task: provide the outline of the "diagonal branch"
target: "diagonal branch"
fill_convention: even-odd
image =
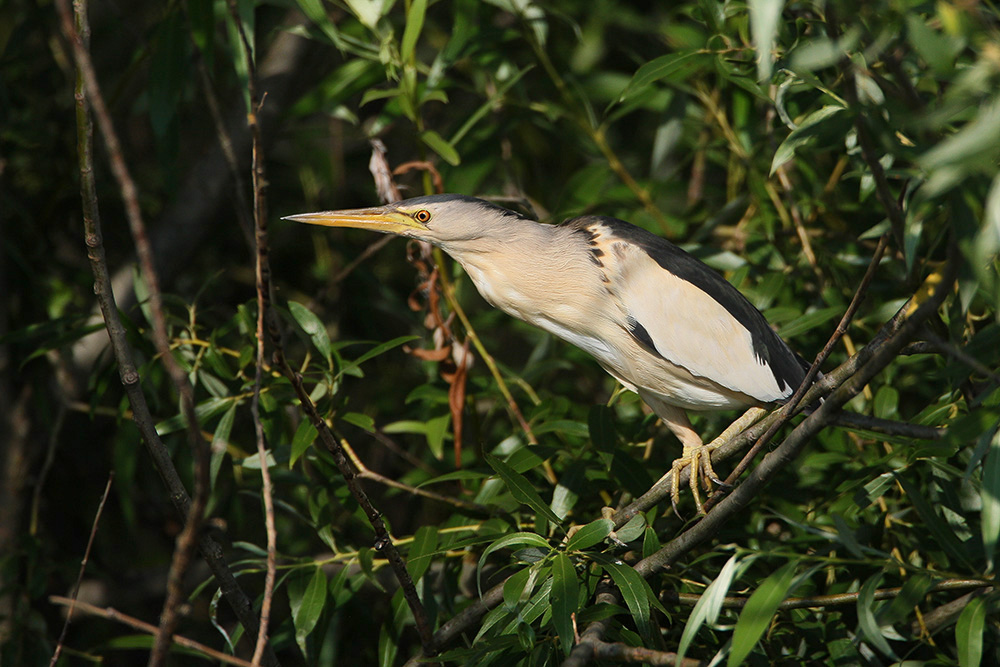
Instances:
[[[907,304],[883,327],[872,341],[857,355],[860,365],[856,372],[848,378],[773,451],[766,456],[741,484],[709,511],[705,517],[653,554],[636,564],[633,568],[646,579],[669,566],[697,545],[717,534],[723,523],[748,505],[757,494],[782,468],[793,460],[816,434],[832,421],[846,403],[863,390],[869,381],[897,357],[904,346],[918,334],[926,319],[936,312],[950,292],[949,288],[955,281],[960,261],[956,247],[953,242],[949,249],[949,257],[943,272],[941,287],[909,316],[905,316]],[[564,667],[581,667],[595,659],[597,649],[609,627],[610,619],[604,619],[590,624],[564,664]],[[619,605],[622,596],[616,588],[598,594],[597,601]]]
[[[195,452],[196,464],[196,497],[192,501],[173,464],[170,453],[156,432],[154,422],[140,385],[140,380],[116,305],[102,237],[93,166],[93,129],[88,106],[97,114],[116,176],[119,180],[139,254],[151,259],[136,195],[136,188],[128,173],[117,137],[98,85],[85,40],[89,31],[84,2],[78,0],[76,5],[79,30],[74,23],[74,16],[68,0],[58,0],[57,5],[63,31],[72,47],[78,70],[76,97],[77,138],[81,178],[81,197],[88,257],[95,277],[95,291],[109,336],[123,386],[132,408],[132,416],[138,427],[155,466],[167,488],[176,510],[185,520],[185,529],[179,537],[170,573],[170,589],[159,636],[169,637],[172,633],[170,625],[176,622],[176,601],[180,596],[180,580],[195,545],[199,545],[206,560],[220,584],[222,592],[247,631],[256,631],[257,624],[249,600],[240,588],[222,555],[222,548],[212,539],[198,531],[207,495],[207,462],[202,466],[204,447],[193,410],[193,397],[185,376],[177,385],[187,422],[189,440]],[[158,347],[162,344],[161,356],[169,368],[177,366],[167,346],[160,298],[157,290],[154,322]],[[149,264],[143,267],[151,272],[146,278],[152,292],[157,280]],[[272,651],[268,657],[268,664],[277,665],[276,658]]]

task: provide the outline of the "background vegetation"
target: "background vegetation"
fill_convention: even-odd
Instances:
[[[76,611],[63,639],[64,603],[88,554],[78,599],[155,624],[168,616],[179,634],[249,661],[255,646],[227,602],[240,599],[218,574],[227,567],[255,607],[270,605],[268,665],[400,664],[432,645],[448,664],[586,664],[599,654],[605,662],[769,664],[1000,664],[995,570],[1000,523],[1000,414],[997,252],[1000,247],[1000,14],[991,2],[616,2],[428,0],[96,3],[90,9],[92,63],[121,146],[109,148],[100,122],[92,151],[77,130],[73,34],[48,2],[0,5],[0,367],[4,481],[0,501],[0,660],[7,665],[45,665],[60,645],[60,664],[136,664],[163,659],[151,635],[109,617]],[[686,493],[677,519],[666,502],[652,503],[626,524],[620,511],[616,544],[600,508],[621,507],[650,488],[680,450],[672,437],[584,353],[488,307],[450,259],[360,232],[313,229],[278,220],[283,214],[375,204],[394,179],[404,197],[441,190],[500,199],[551,222],[588,212],[618,216],[679,242],[738,286],[803,357],[815,359],[849,306],[883,236],[887,245],[858,310],[821,368],[837,392],[813,418],[797,417],[766,445],[770,461],[699,521]],[[137,385],[112,353],[95,300],[80,198],[92,202],[77,156],[92,156],[106,252]],[[428,621],[423,638],[377,533],[336,466],[339,441],[399,548]],[[268,249],[275,328],[258,360],[257,240]],[[291,367],[335,435],[325,444],[300,404]],[[842,402],[845,412],[894,422],[887,432],[833,424]],[[274,594],[265,594],[268,546],[265,498],[273,498]],[[184,561],[185,536],[220,547],[214,559]],[[179,483],[205,504],[203,526],[186,520]],[[737,415],[698,415],[695,428],[714,436]],[[123,197],[117,166],[126,166],[137,188]],[[168,662],[189,665],[196,654],[175,647]],[[137,395],[149,405],[145,438]],[[259,169],[250,172],[255,128]]]

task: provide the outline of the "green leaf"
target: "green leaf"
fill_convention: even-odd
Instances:
[[[195,412],[197,420],[202,426],[216,416],[227,410],[234,402],[233,397],[211,397],[196,405]],[[157,434],[163,436],[186,428],[186,419],[182,412],[174,416],[160,422],[155,426]]]
[[[358,367],[365,362],[388,351],[406,343],[419,339],[420,336],[408,335],[395,338],[377,345],[354,360],[345,363],[345,367],[341,370],[341,374],[348,372],[348,369]]]
[[[755,592],[749,598],[737,621],[732,638],[732,648],[727,661],[729,667],[741,665],[765,632],[781,602],[788,596],[794,578],[797,562],[793,561],[784,565],[762,582]]]
[[[415,534],[408,552],[407,568],[414,582],[419,581],[423,576],[431,564],[431,556],[436,552],[438,541],[438,534],[437,527],[432,525],[426,525],[420,527]]]
[[[896,657],[888,641],[882,633],[874,613],[874,594],[882,579],[882,574],[878,573],[869,578],[860,588],[857,604],[857,610],[860,632],[869,642],[885,655],[895,660]]]
[[[834,116],[845,110],[844,107],[831,105],[823,107],[807,116],[785,139],[778,147],[772,160],[769,176],[773,175],[780,166],[792,159],[796,150],[815,141],[821,132],[823,123]]]
[[[354,412],[348,412],[340,416],[341,420],[359,427],[371,433],[375,432],[375,424],[374,420],[371,416]]]
[[[779,29],[781,13],[784,5],[784,0],[749,0],[749,17],[754,46],[757,52],[758,81],[763,82],[770,80],[774,57],[772,52],[775,39]]]
[[[716,578],[708,586],[695,605],[684,628],[677,650],[676,664],[683,664],[683,659],[690,644],[703,624],[713,625],[716,621],[732,582],[737,575],[738,555],[733,555],[725,564]],[[744,562],[749,563],[752,558]]]
[[[427,0],[414,0],[410,6],[407,14],[406,23],[401,43],[400,52],[401,59],[405,62],[409,62],[413,53],[418,38],[422,30],[427,6]]]
[[[436,132],[432,130],[426,130],[420,134],[421,140],[430,148],[447,162],[453,166],[459,165],[461,161],[460,155],[453,146]]]
[[[288,309],[294,319],[308,336],[317,349],[329,363],[331,359],[331,346],[330,339],[325,326],[319,318],[305,306],[296,302],[288,302]]]
[[[961,130],[938,143],[917,159],[920,166],[927,170],[941,169],[948,166],[969,164],[979,157],[993,154],[1000,143],[1000,97],[980,108],[977,117],[963,126]]]
[[[929,530],[939,546],[952,558],[963,565],[971,571],[975,570],[968,557],[968,550],[951,527],[938,513],[933,506],[905,476],[897,474],[896,478],[920,517],[924,526]]]
[[[981,499],[982,503],[981,518],[981,530],[987,567],[990,569],[994,568],[998,542],[1000,538],[1000,429],[994,433],[988,452],[986,456],[982,474]]]
[[[548,542],[541,536],[535,533],[521,532],[517,532],[502,537],[490,544],[483,552],[479,560],[477,571],[481,571],[489,555],[497,550],[519,546],[532,546],[547,550],[551,548]],[[481,586],[481,582],[477,575],[477,587]],[[480,587],[479,590],[481,596],[482,591]]]
[[[292,611],[296,642],[304,655],[308,656],[307,645],[307,639],[315,627],[324,609],[327,589],[327,578],[320,567],[316,567],[304,588],[293,585],[294,579],[289,582],[288,590],[290,607]]]
[[[540,569],[536,564],[528,567],[524,567],[520,570],[507,578],[504,582],[503,587],[503,594],[504,602],[509,608],[513,609],[521,602],[529,599],[534,589],[534,584]]]
[[[783,338],[793,338],[821,325],[841,315],[843,309],[837,306],[831,306],[808,312],[781,327],[780,333]]]
[[[527,505],[537,513],[543,516],[555,525],[560,525],[560,519],[542,499],[538,493],[526,478],[498,458],[486,452],[485,460],[498,474],[503,481],[514,498],[523,504]]]
[[[628,98],[642,90],[647,86],[657,81],[699,66],[706,59],[702,53],[692,51],[664,55],[642,64],[622,91],[617,100],[619,104],[625,102]]]
[[[293,467],[296,461],[306,452],[309,447],[315,440],[318,434],[317,430],[308,419],[303,419],[300,423],[293,437],[290,448],[289,468]]]
[[[556,553],[552,563],[553,582],[550,597],[552,612],[552,623],[558,633],[563,652],[567,655],[574,643],[574,625],[572,616],[577,610],[579,595],[579,581],[573,563],[565,553]]]
[[[211,488],[214,490],[217,477],[227,452],[227,449],[238,403],[234,401],[229,409],[224,413],[217,426],[213,435],[211,447],[210,472]]]
[[[955,632],[958,656],[959,667],[977,667],[981,664],[983,649],[983,635],[985,626],[986,604],[982,597],[974,597],[966,606],[957,620]]]
[[[655,600],[655,595],[645,580],[632,568],[618,561],[609,561],[602,564],[622,593],[622,597],[630,611],[639,630],[643,636],[648,636],[650,629],[649,625],[651,600]]]
[[[307,18],[318,26],[323,33],[339,49],[343,49],[344,45],[343,41],[333,22],[331,21],[323,4],[322,0],[296,0],[299,7]]]
[[[603,541],[610,533],[613,527],[613,523],[608,519],[601,518],[591,522],[579,528],[568,540],[565,547],[567,552],[587,549]]]

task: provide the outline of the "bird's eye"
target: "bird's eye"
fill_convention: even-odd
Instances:
[[[426,224],[431,218],[431,213],[426,210],[419,210],[413,216],[416,221]]]

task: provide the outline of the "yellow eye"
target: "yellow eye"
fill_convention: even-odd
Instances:
[[[424,209],[423,209],[416,212],[413,216],[416,221],[426,224],[431,218],[431,213]]]

